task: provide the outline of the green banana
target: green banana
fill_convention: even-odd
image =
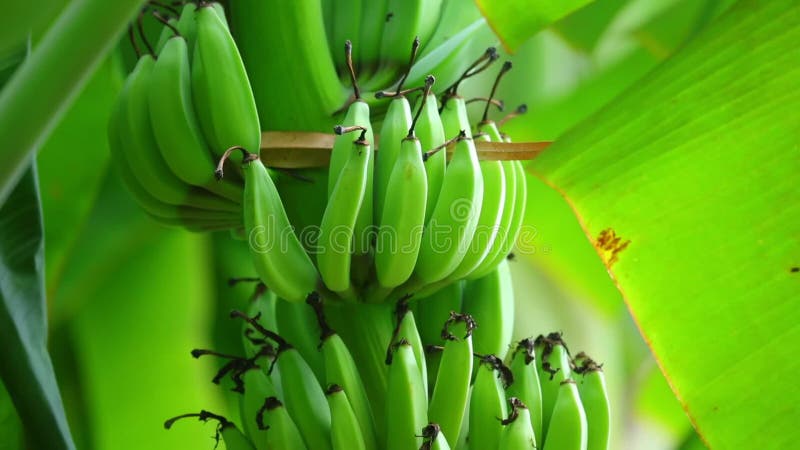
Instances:
[[[508,418],[503,420],[502,424],[506,427],[502,435],[499,448],[506,450],[525,450],[536,449],[536,440],[533,429],[531,425],[531,413],[525,403],[515,397],[511,397],[508,402],[511,407],[511,411]]]
[[[524,211],[524,206],[520,206],[517,202],[518,194],[526,189],[526,187],[519,186],[519,183],[524,184],[524,179],[518,181],[518,171],[514,161],[502,161],[504,177],[504,183],[506,186],[506,194],[502,208],[502,212],[497,229],[497,233],[487,254],[479,264],[466,278],[471,279],[481,278],[496,267],[508,254],[503,252],[506,247],[506,242],[516,219],[520,208]]]
[[[318,347],[319,341],[318,336],[320,331],[314,310],[306,304],[312,298],[318,297],[312,294],[307,297],[306,303],[294,302],[289,302],[279,298],[275,303],[274,311],[274,320],[277,326],[273,329],[294,346],[311,368],[317,379],[322,386],[325,372],[323,358]]]
[[[484,186],[476,151],[473,141],[462,131],[456,141],[454,155],[447,168],[440,195],[430,220],[425,226],[415,272],[417,278],[428,284],[444,279],[454,271],[461,262],[475,233],[482,203]]]
[[[493,355],[481,356],[471,394],[469,409],[469,433],[468,440],[470,448],[485,450],[497,450],[503,433],[503,427],[500,421],[507,416],[507,407],[504,386],[510,384],[508,369],[503,365],[501,360]]]
[[[587,450],[608,450],[610,446],[610,403],[602,366],[591,359],[585,353],[581,352],[575,358],[576,367],[575,372],[582,376],[577,385],[581,401],[585,411],[588,429],[588,441]]]
[[[401,66],[408,55],[402,50],[415,38],[425,43],[433,32],[441,11],[442,0],[387,0],[387,14],[383,29],[380,52],[382,63],[389,66]]]
[[[321,334],[319,347],[323,357],[325,373],[324,381],[328,386],[335,385],[341,386],[347,393],[348,402],[352,408],[361,430],[360,432],[367,450],[377,450],[377,438],[371,405],[358,367],[350,351],[342,339],[328,324],[325,318],[320,299],[310,299],[309,302],[315,310]]]
[[[463,296],[463,310],[473,316],[479,327],[473,335],[473,345],[477,353],[486,354],[494,354],[501,358],[505,358],[512,338],[514,313],[514,295],[510,269],[507,261],[503,261],[490,273],[481,279],[468,281],[465,285]]]
[[[362,151],[367,151],[368,155],[367,170],[367,181],[366,186],[353,233],[354,237],[353,243],[354,255],[364,255],[370,252],[370,244],[369,233],[373,223],[374,149],[375,140],[372,126],[370,122],[370,107],[361,97],[352,60],[352,44],[348,41],[345,45],[345,57],[350,74],[355,99],[350,105],[341,125],[346,129],[356,126],[366,128],[366,141],[371,144],[368,149],[362,148]],[[339,134],[335,139],[329,168],[328,189],[328,198],[332,195],[334,188],[340,177],[340,173],[353,152],[353,143],[351,138],[345,134]]]
[[[247,438],[241,431],[237,429],[235,425],[224,417],[204,410],[197,413],[185,414],[171,418],[164,423],[165,429],[170,429],[175,422],[182,419],[195,417],[204,422],[212,419],[220,422],[217,428],[216,437],[218,443],[221,437],[227,450],[255,450],[253,446]]]
[[[328,450],[332,449],[330,438],[331,428],[331,414],[326,401],[324,392],[310,367],[295,348],[290,346],[279,349],[276,363],[283,383],[283,392],[287,410],[300,431],[306,446],[313,449]]]
[[[350,404],[346,393],[342,387],[336,384],[331,384],[327,390],[326,394],[331,416],[332,446],[333,450],[366,450],[365,440],[362,434],[361,427]]]
[[[417,299],[412,306],[421,340],[426,350],[426,363],[429,386],[435,386],[442,354],[438,346],[442,344],[442,325],[450,316],[450,312],[460,312],[463,287],[463,282],[454,282],[423,299]]]
[[[197,9],[197,5],[192,3],[186,3],[183,7],[176,26],[181,35],[187,41],[189,59],[192,61],[194,54],[194,48],[196,43],[197,25],[195,14]]]
[[[311,292],[316,290],[318,282],[317,270],[296,235],[286,215],[281,199],[271,178],[258,156],[240,147],[232,147],[226,151],[221,159],[216,172],[218,178],[223,178],[222,166],[232,151],[239,150],[243,153],[243,171],[245,179],[244,204],[244,220],[256,271],[264,283],[279,296],[287,300],[297,302],[304,301]],[[292,270],[283,270],[289,266]]]
[[[383,122],[380,133],[380,140],[378,152],[375,157],[374,186],[374,223],[379,223],[382,218],[385,199],[391,175],[397,158],[401,151],[402,142],[412,123],[412,117],[409,103],[405,96],[397,96],[391,101]]]
[[[407,136],[403,139],[387,184],[383,210],[378,229],[378,237],[375,250],[375,260],[376,274],[379,284],[385,288],[397,287],[408,279],[414,270],[419,252],[425,217],[428,187],[426,171],[422,156],[422,148],[419,140],[415,135],[415,128],[423,109],[424,103],[419,109],[408,131]],[[427,99],[434,81],[434,77],[428,77],[422,99]]]
[[[196,42],[192,64],[191,83],[193,99],[197,108],[199,121],[214,154],[220,156],[230,147],[240,146],[252,151],[259,151],[261,142],[261,129],[255,102],[248,77],[237,47],[225,24],[212,6],[200,6],[196,12]]]
[[[371,0],[363,2],[363,10],[361,16],[360,32],[358,58],[360,72],[366,77],[372,75],[377,68],[379,63],[383,29],[386,19],[388,8],[388,0]]]
[[[237,203],[241,203],[243,190],[240,186],[225,180],[219,183],[214,179],[213,170],[215,163],[197,122],[192,102],[191,85],[191,77],[187,44],[184,38],[176,35],[167,41],[154,66],[148,94],[148,99],[152,129],[162,156],[173,173],[185,183],[202,187],[211,192]]]
[[[244,392],[240,397],[240,412],[243,430],[246,435],[253,441],[256,450],[269,450],[267,443],[269,439],[269,434],[268,430],[261,429],[257,419],[265,398],[277,396],[277,391],[266,373],[254,366],[254,368],[245,372],[242,376],[245,388]]]
[[[275,396],[266,397],[257,417],[256,420],[260,428],[266,430],[265,434],[266,438],[265,444],[267,449],[305,450],[308,448],[304,442],[301,434],[297,426],[290,416],[287,410],[281,401]]]
[[[471,316],[467,314],[462,314],[451,312],[441,334],[446,341],[439,366],[436,380],[428,411],[429,420],[438,423],[445,435],[450,447],[455,447],[458,440],[468,396],[473,367],[473,350],[471,337],[475,324]]]
[[[490,252],[495,255],[488,257],[466,278],[473,279],[482,277],[491,271],[499,264],[506,259],[516,243],[518,237],[523,224],[525,210],[527,199],[527,183],[524,169],[519,161],[505,161],[514,169],[516,181],[516,191],[513,210],[511,216],[508,226],[501,226],[499,230],[506,232],[505,236],[498,236],[495,242],[495,248]]]
[[[537,370],[541,384],[542,396],[542,441],[546,443],[549,432],[549,426],[559,392],[561,391],[561,382],[571,377],[571,363],[569,353],[560,333],[553,332],[545,336],[541,335],[537,337],[534,343],[535,356],[538,361]]]
[[[400,300],[397,305],[395,315],[397,323],[392,342],[406,341],[411,345],[422,380],[424,391],[427,396],[428,388],[427,365],[426,359],[425,350],[421,340],[413,313],[409,308],[406,300]],[[391,356],[387,354],[387,361],[390,361]]]
[[[353,246],[354,232],[358,216],[362,206],[367,186],[369,158],[371,152],[370,143],[366,141],[366,130],[360,127],[361,131],[360,137],[351,144],[350,157],[341,170],[322,218],[318,242],[317,264],[323,281],[331,291],[339,293],[343,298],[352,299],[356,296],[351,290],[351,250]],[[354,239],[359,240],[360,236],[356,235]]]
[[[457,135],[463,131],[467,137],[472,138],[472,133],[466,107],[465,99],[460,96],[443,96],[442,100],[443,104],[440,114],[443,129],[446,136],[452,136]]]
[[[570,378],[565,378],[560,384],[557,394],[557,399],[555,403],[544,440],[543,450],[586,450],[588,442],[588,426],[586,413],[583,407],[575,381]]]
[[[160,34],[156,45],[154,49],[156,54],[160,57],[162,50],[169,39],[176,35],[172,29],[177,27],[178,20],[174,18],[170,18],[168,19],[164,19],[166,22]],[[156,12],[152,13],[157,17],[161,18],[161,15]]]
[[[451,448],[446,438],[439,425],[435,423],[430,423],[422,429],[423,444],[420,446],[420,450],[450,450]]]
[[[385,449],[390,450],[407,450],[419,448],[422,443],[422,438],[416,434],[427,424],[427,397],[419,367],[413,349],[407,340],[403,339],[393,346],[393,356],[390,361],[388,386],[385,415],[386,425],[386,435]]]
[[[347,41],[352,42],[356,48],[360,47],[362,42],[360,32],[361,18],[365,4],[370,1],[358,0],[338,0],[331,9],[332,35],[332,39],[328,44],[333,48],[338,48]],[[333,52],[333,57],[334,63],[339,70],[344,71],[347,65],[344,55],[338,52]]]
[[[175,177],[165,162],[157,147],[151,124],[149,107],[147,102],[155,61],[150,55],[144,55],[139,60],[127,80],[119,96],[117,107],[118,111],[116,116],[118,137],[121,144],[120,149],[125,162],[142,187],[154,197],[164,203],[237,213],[241,211],[241,206],[235,203],[215,196],[198,188],[194,188],[185,184]]]
[[[420,143],[423,152],[427,152],[444,144],[445,138],[443,126],[438,111],[438,102],[436,96],[433,92],[429,92],[418,100],[417,110],[423,111],[418,119],[415,131]],[[424,163],[428,185],[425,216],[425,224],[429,221],[439,196],[446,169],[446,152],[439,151],[424,159]]]
[[[520,399],[530,411],[531,426],[534,432],[535,436],[542,437],[542,394],[533,345],[533,339],[527,338],[518,342],[511,356],[510,368],[514,377],[514,382],[507,390],[508,395]]]

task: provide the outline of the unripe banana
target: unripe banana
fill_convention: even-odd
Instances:
[[[390,179],[397,157],[401,151],[401,144],[412,123],[412,116],[408,100],[403,95],[392,99],[383,121],[380,133],[380,146],[375,157],[374,188],[374,223],[379,223],[382,218],[384,202]]]
[[[461,262],[475,233],[482,203],[484,186],[474,142],[463,133],[456,140],[456,147],[454,155],[447,168],[440,195],[430,220],[425,227],[415,272],[417,278],[429,284],[443,279],[452,273]]]
[[[427,190],[427,178],[419,139],[415,138],[412,124],[408,136],[402,140],[400,150],[389,178],[384,200],[383,213],[379,222],[378,235],[375,251],[376,276],[380,285],[386,288],[399,286],[409,278],[414,270],[419,252],[426,208]]]
[[[531,424],[531,413],[526,405],[519,398],[512,397],[508,399],[511,407],[511,412],[508,418],[503,420],[503,424],[506,428],[502,435],[499,448],[505,450],[536,450],[536,439]]]
[[[153,68],[148,96],[151,123],[155,138],[164,160],[175,175],[185,183],[200,187],[237,203],[241,203],[243,191],[241,187],[226,180],[219,182],[214,179],[213,172],[215,164],[198,124],[192,101],[191,86],[191,69],[189,63],[187,43],[184,38],[175,35],[166,42]]]
[[[518,398],[528,407],[531,426],[536,436],[541,440],[542,434],[542,394],[533,345],[533,340],[529,338],[519,341],[511,356],[510,368],[514,377],[514,383],[506,390],[509,396]]]
[[[250,83],[237,47],[224,22],[212,7],[201,6],[195,14],[197,25],[197,39],[192,62],[192,91],[194,102],[197,108],[199,121],[214,154],[221,156],[226,149],[235,146],[240,146],[253,151],[260,149],[261,129]]]
[[[333,48],[338,48],[349,40],[356,46],[357,50],[362,44],[360,31],[360,27],[362,22],[361,18],[366,4],[370,3],[370,0],[336,0],[331,8],[332,36],[329,46]],[[341,71],[346,67],[346,62],[345,55],[339,52],[333,52],[333,59],[337,68]]]
[[[388,0],[386,20],[384,24],[380,53],[383,64],[390,66],[401,66],[405,61],[408,55],[402,50],[416,37],[422,42],[426,42],[433,32],[441,11],[442,0]]]
[[[472,315],[479,327],[473,335],[473,346],[478,354],[494,354],[501,358],[505,358],[512,338],[514,318],[514,295],[510,269],[507,261],[503,261],[490,273],[484,277],[477,280],[468,281],[464,288],[462,310]]]
[[[266,430],[266,445],[268,449],[305,450],[308,448],[304,442],[300,432],[297,426],[280,400],[274,396],[266,398],[257,418],[261,428]]]
[[[205,422],[209,420],[215,420],[219,422],[215,438],[218,443],[221,437],[225,444],[227,450],[255,450],[252,444],[242,432],[237,429],[235,425],[224,417],[204,410],[197,413],[185,414],[171,418],[164,423],[165,429],[170,429],[175,422],[182,419],[195,417],[199,420]]]
[[[419,450],[450,450],[451,448],[446,438],[439,425],[435,423],[429,423],[422,431],[423,443]]]
[[[324,392],[310,367],[295,348],[289,347],[279,351],[276,364],[281,376],[284,398],[289,415],[297,425],[308,448],[324,450],[331,450],[331,415]]]
[[[518,171],[514,161],[502,161],[504,177],[504,183],[506,186],[506,194],[498,227],[497,233],[487,254],[479,264],[466,278],[472,279],[481,278],[496,267],[498,263],[508,255],[504,252],[508,238],[514,226],[513,224],[519,212],[519,208],[524,208],[517,204],[517,197],[519,192],[526,188],[518,186],[518,182],[524,184],[524,179],[518,181]]]
[[[369,156],[371,152],[370,145],[366,140],[366,130],[362,130],[360,137],[351,144],[350,157],[340,172],[335,186],[331,194],[321,222],[318,243],[317,264],[323,281],[330,290],[348,299],[354,299],[355,295],[351,290],[351,256],[356,222],[363,203],[368,179]],[[362,236],[355,236],[356,241]]]
[[[440,114],[440,116],[445,136],[450,137],[457,135],[463,131],[467,137],[472,138],[471,126],[469,120],[464,97],[457,96],[444,96],[442,99],[443,105]]]
[[[412,347],[405,339],[401,339],[394,347],[390,364],[385,416],[386,424],[386,440],[385,449],[390,450],[407,450],[419,448],[422,443],[422,438],[416,434],[427,424],[427,397],[420,371]]]
[[[481,356],[472,390],[469,409],[469,433],[468,440],[470,448],[486,450],[497,450],[504,430],[500,421],[507,416],[507,406],[504,387],[509,382],[501,380],[507,380],[507,370],[500,359],[492,355]]]
[[[542,443],[547,441],[551,419],[559,392],[563,389],[561,382],[571,377],[571,370],[569,353],[559,333],[551,333],[546,336],[541,335],[536,338],[534,344],[538,375],[541,383],[542,397],[542,422],[543,426]]]
[[[364,3],[361,17],[359,45],[358,48],[358,61],[360,65],[360,71],[365,77],[373,74],[377,68],[379,63],[382,38],[383,31],[388,9],[388,0],[369,0]]]
[[[192,3],[188,3],[184,5],[176,26],[187,43],[190,62],[194,56],[194,48],[196,43],[197,25],[195,14],[197,9],[197,5]]]
[[[437,376],[430,403],[428,413],[429,420],[438,423],[447,438],[450,447],[455,447],[458,440],[466,407],[473,367],[473,349],[471,335],[475,325],[471,316],[452,312],[441,333],[442,338],[446,340],[442,354]]]
[[[428,386],[435,386],[442,354],[439,347],[443,343],[441,335],[442,325],[450,317],[450,313],[461,311],[463,283],[455,282],[422,299],[417,300],[412,307],[422,343],[426,349],[426,362]]]
[[[392,342],[396,343],[402,340],[406,341],[412,348],[422,381],[424,390],[427,399],[428,386],[427,365],[424,346],[420,337],[413,313],[409,309],[406,300],[401,300],[397,305],[395,313],[397,323]],[[387,354],[387,363],[391,358],[391,354]]]
[[[588,430],[587,417],[583,407],[575,381],[570,378],[566,378],[561,382],[557,394],[557,398],[544,440],[543,450],[587,450]]]
[[[194,188],[183,183],[172,173],[158,150],[151,124],[150,113],[147,99],[155,63],[154,59],[149,55],[144,55],[139,60],[127,80],[119,96],[117,108],[118,138],[121,144],[120,151],[131,172],[150,195],[163,203],[238,213],[242,208],[235,203],[215,196],[198,188]]]
[[[361,431],[361,427],[351,406],[346,393],[342,387],[335,384],[331,384],[326,392],[331,418],[331,437],[333,450],[366,450],[366,445]]]
[[[277,396],[277,391],[268,376],[264,371],[253,368],[245,372],[242,376],[245,388],[244,392],[240,398],[240,412],[243,430],[248,437],[253,441],[256,450],[270,450],[267,444],[269,438],[268,434],[268,430],[261,429],[257,419],[265,398]]]
[[[286,215],[282,202],[275,186],[265,167],[257,156],[240,147],[233,147],[224,153],[217,170],[217,176],[222,179],[222,165],[233,150],[243,151],[243,171],[245,179],[244,206],[244,220],[256,271],[264,283],[279,296],[287,300],[297,302],[304,301],[311,292],[316,290],[318,278],[316,269],[298,239]]]
[[[445,140],[445,135],[438,109],[438,102],[435,93],[429,92],[417,101],[421,104],[416,107],[421,111],[415,130],[423,152],[427,152],[444,144]],[[434,153],[424,161],[428,187],[427,192],[425,223],[429,221],[439,196],[446,170],[446,152],[440,151]]]
[[[319,341],[318,337],[320,331],[314,310],[304,303],[294,302],[289,302],[279,298],[275,303],[275,321],[278,326],[273,329],[296,348],[312,370],[320,384],[324,387],[325,372],[323,358],[319,349]]]
[[[359,369],[350,351],[338,334],[331,329],[326,320],[319,299],[310,299],[309,302],[315,310],[321,331],[321,340],[319,347],[323,357],[325,373],[324,379],[327,386],[338,385],[342,387],[347,394],[348,401],[360,427],[360,432],[367,450],[377,450],[377,438],[372,409]]]
[[[351,129],[355,127],[363,127],[366,131],[366,140],[371,146],[361,149],[368,152],[367,173],[367,181],[361,205],[353,232],[354,237],[353,242],[354,255],[365,255],[369,253],[371,244],[369,236],[373,225],[374,154],[375,148],[375,141],[370,120],[370,109],[368,104],[361,98],[352,61],[352,44],[348,41],[345,45],[345,56],[350,74],[355,99],[350,105],[342,124],[343,129]],[[331,196],[335,186],[339,179],[342,169],[353,153],[353,138],[343,133],[335,138],[329,169],[328,186],[328,196]],[[360,273],[353,274],[361,279],[365,276]],[[361,271],[361,267],[355,267],[356,272]]]
[[[578,373],[582,376],[577,380],[580,397],[586,415],[588,430],[588,441],[587,450],[608,450],[610,446],[610,403],[602,366],[594,362],[584,353],[579,353],[575,359],[576,368],[574,372]]]

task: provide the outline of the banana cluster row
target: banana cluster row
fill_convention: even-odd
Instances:
[[[582,353],[573,359],[558,332],[512,343],[509,323],[513,323],[513,299],[507,261],[482,279],[454,284],[427,299],[411,303],[400,301],[391,314],[392,331],[387,340],[366,355],[356,341],[347,341],[329,326],[325,315],[337,312],[324,309],[318,295],[309,295],[307,313],[293,318],[279,310],[292,305],[260,290],[247,313],[235,311],[231,315],[244,321],[245,356],[237,357],[206,350],[193,350],[193,356],[216,355],[227,360],[213,381],[217,383],[229,375],[239,399],[239,428],[231,421],[208,412],[178,416],[220,420],[219,433],[229,450],[352,450],[481,449],[608,450],[609,406],[602,368]],[[376,374],[364,370],[366,360],[379,361],[383,370]],[[496,354],[482,351],[499,348]]]
[[[215,164],[227,148],[237,145],[256,149],[260,147],[261,132],[255,104],[245,69],[226,22],[223,9],[215,2],[200,6],[189,3],[184,6],[179,17],[167,20],[159,42],[152,51],[141,55],[124,85],[110,119],[108,133],[113,162],[131,193],[148,215],[163,223],[184,226],[196,232],[240,228],[242,219],[243,185],[236,175],[220,182],[213,177]]]
[[[113,159],[131,192],[148,214],[165,223],[182,225],[197,231],[235,229],[248,240],[259,277],[280,297],[301,303],[312,290],[339,299],[378,302],[413,294],[422,297],[463,278],[479,278],[494,268],[511,250],[521,227],[526,203],[526,184],[520,162],[478,161],[474,139],[504,140],[495,123],[485,116],[474,130],[468,119],[465,99],[457,95],[458,82],[489,67],[498,57],[491,48],[438,98],[432,89],[435,79],[428,75],[423,86],[403,90],[421,43],[412,38],[411,60],[394,91],[378,93],[377,98],[391,98],[380,128],[380,149],[376,149],[369,103],[361,97],[353,60],[354,46],[348,41],[343,55],[352,82],[354,98],[337,130],[327,180],[312,180],[313,194],[328,201],[310,239],[290,220],[280,187],[258,157],[261,143],[259,119],[247,73],[220,6],[215,3],[186,4],[179,16],[165,21],[162,36],[152,53],[142,55],[125,83],[108,127]],[[234,151],[242,151],[241,164],[223,173],[223,164]],[[408,97],[419,92],[414,115]],[[501,69],[498,79],[511,67],[509,62]],[[493,100],[486,100],[486,112]]]

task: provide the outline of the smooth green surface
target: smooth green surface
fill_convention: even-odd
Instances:
[[[480,10],[502,42],[507,51],[513,52],[529,38],[546,26],[568,15],[572,12],[591,2],[593,0],[507,0],[503,1],[483,0],[475,0]]]
[[[108,51],[115,45],[116,40],[143,0],[121,0],[110,2],[103,0],[76,0],[68,6],[50,28],[25,62],[16,72],[0,95],[0,148],[0,153],[3,163],[0,167],[0,204],[4,201],[17,181],[21,178],[28,159],[46,139]]]
[[[800,47],[800,4],[789,0],[763,2],[742,0],[681,52],[625,94],[568,134],[533,164],[533,170],[562,191],[579,214],[587,234],[595,240],[603,230],[612,229],[622,243],[631,240],[609,267],[644,335],[693,420],[712,448],[743,448],[757,440],[762,449],[789,449],[800,436],[800,430],[794,425],[800,388],[788,382],[800,368],[794,352],[800,343],[798,292],[800,247],[796,227],[800,220],[800,193],[795,186],[800,163],[800,123],[796,112],[800,106]],[[610,252],[601,252],[608,264],[613,256]]]
[[[46,348],[47,328],[44,281],[44,235],[37,178],[35,166],[30,164],[23,177],[0,209],[0,346],[4,349],[0,356],[0,375],[15,405],[20,417],[27,428],[38,431],[29,437],[41,448],[58,449],[74,449],[49,355]]]

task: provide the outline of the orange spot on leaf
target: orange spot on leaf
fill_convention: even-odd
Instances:
[[[616,232],[611,228],[607,228],[600,232],[594,243],[595,246],[603,259],[604,259],[606,266],[610,268],[618,259],[619,253],[626,249],[631,241],[627,240],[623,241],[621,237],[617,236]]]

